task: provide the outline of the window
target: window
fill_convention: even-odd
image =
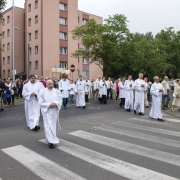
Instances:
[[[38,39],[38,31],[35,31],[35,39]]]
[[[83,64],[89,64],[89,62],[87,58],[83,58]]]
[[[82,22],[83,25],[85,25],[89,22],[88,21],[87,19],[83,19]]]
[[[7,43],[7,50],[10,50],[10,43]]]
[[[78,16],[78,24],[80,20],[80,19]]]
[[[5,77],[5,70],[3,70],[3,77]]]
[[[35,54],[38,54],[38,46],[35,46]]]
[[[67,69],[67,62],[60,62],[60,68]]]
[[[67,33],[61,32],[60,33],[60,39],[63,40],[67,40]]]
[[[10,23],[10,16],[7,16],[7,23]]]
[[[89,75],[89,71],[85,70],[83,72],[83,77],[88,77]]]
[[[35,61],[35,69],[38,69],[38,61]]]
[[[30,61],[29,63],[29,69],[33,68],[32,67],[32,63]]]
[[[31,19],[32,18],[28,19],[28,26],[31,26]]]
[[[38,8],[38,0],[36,0],[35,3],[35,9]]]
[[[64,47],[60,47],[60,54],[65,55],[67,54],[67,48]]]
[[[8,77],[10,77],[10,70],[8,70]]]
[[[5,31],[3,31],[2,37],[5,38]]]
[[[29,54],[30,56],[32,52],[31,51],[31,46],[29,49]]]
[[[5,21],[3,17],[2,23],[3,27],[5,25]]]
[[[60,3],[60,10],[67,11],[67,5],[62,3]]]
[[[31,10],[31,4],[29,4],[28,7],[28,12],[32,11]]]
[[[59,18],[59,23],[62,25],[67,25],[67,19],[65,18]]]
[[[36,15],[35,18],[35,24],[39,23],[38,22],[38,15]]]
[[[3,52],[5,52],[5,45],[3,43]]]
[[[11,36],[10,35],[10,29],[8,29],[7,32],[7,37]]]
[[[31,33],[28,34],[29,41],[31,41]]]
[[[8,56],[7,60],[7,64],[10,64],[10,56]]]
[[[5,65],[5,57],[3,57],[3,65]]]

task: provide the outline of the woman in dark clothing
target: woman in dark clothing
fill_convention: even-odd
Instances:
[[[9,107],[11,103],[11,96],[12,98],[11,93],[10,89],[11,91],[11,85],[10,80],[7,80],[5,86],[5,96]]]

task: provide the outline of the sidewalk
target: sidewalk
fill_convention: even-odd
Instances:
[[[163,110],[162,109],[163,112],[173,116],[179,119],[180,121],[180,113],[177,108],[176,108],[174,112],[171,111],[171,109]]]

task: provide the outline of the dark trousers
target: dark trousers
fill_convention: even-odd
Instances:
[[[125,98],[121,98],[121,101],[119,105],[124,108],[125,102]]]
[[[88,102],[88,94],[86,94],[85,97],[85,102]]]
[[[74,103],[74,94],[70,94],[70,103]]]
[[[12,104],[11,103],[11,98],[6,98],[8,105]]]
[[[19,88],[18,91],[18,98],[20,96],[21,99],[22,97],[22,88]]]
[[[163,107],[168,107],[170,100],[169,94],[167,95],[162,95],[162,107],[165,108]]]
[[[99,98],[100,103],[102,103],[106,104],[107,103],[107,99],[106,95],[102,95],[102,98]]]
[[[13,106],[14,105],[14,101],[15,95],[13,95],[11,96],[12,102]]]
[[[116,92],[116,100],[117,100],[119,96],[119,92]]]
[[[112,89],[110,88],[111,89],[107,89],[107,100],[109,100],[109,94],[110,96],[110,100],[112,100]]]
[[[63,98],[63,107],[66,107],[68,102],[68,98]]]

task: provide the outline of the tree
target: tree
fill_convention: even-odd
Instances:
[[[122,66],[122,62],[120,61],[121,57],[121,53],[120,46],[121,42],[125,41],[126,35],[129,31],[127,27],[127,20],[125,16],[123,15],[117,15],[117,14],[111,17],[110,15],[108,19],[105,19],[105,24],[97,24],[95,20],[94,19],[90,19],[87,24],[86,26],[76,27],[72,32],[73,38],[74,40],[79,39],[81,39],[81,44],[82,44],[84,48],[76,50],[72,55],[74,57],[85,57],[89,59],[90,63],[94,63],[100,67],[103,71],[106,77],[115,69]]]
[[[7,4],[6,0],[0,0],[0,20],[2,20],[2,15],[3,17],[2,12],[5,8],[6,6],[6,2]]]

